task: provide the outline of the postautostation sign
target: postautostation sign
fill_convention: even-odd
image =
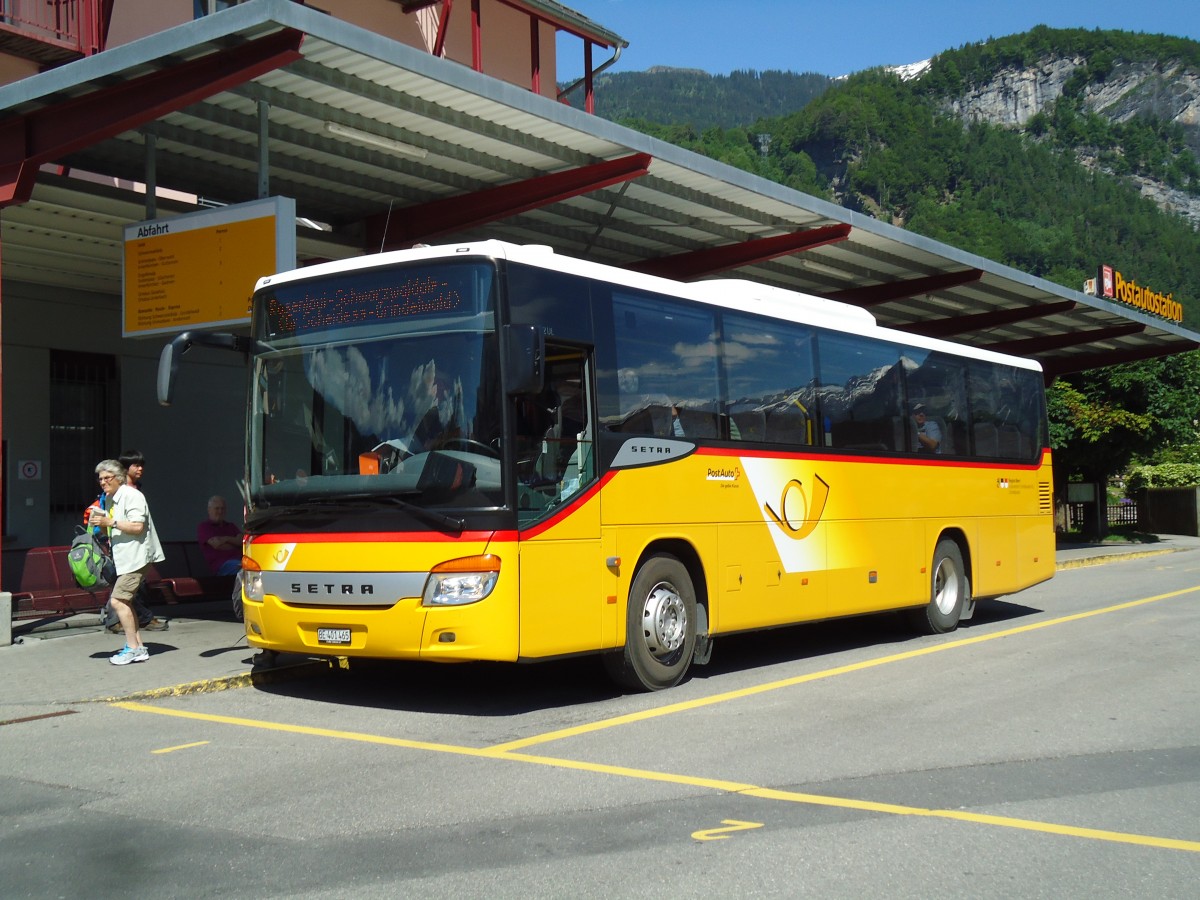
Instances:
[[[1122,273],[1111,266],[1101,265],[1098,271],[1096,286],[1096,295],[1103,298],[1116,300],[1178,323],[1183,321],[1182,305],[1174,299],[1172,293],[1164,294],[1139,284],[1132,279],[1127,279]]]

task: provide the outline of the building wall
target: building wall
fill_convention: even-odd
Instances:
[[[40,66],[35,62],[7,55],[0,53],[0,84],[8,84],[36,74],[40,71]]]
[[[438,9],[433,7],[406,15],[399,4],[390,0],[318,0],[318,2],[307,4],[327,12],[334,17],[400,42],[427,50],[432,48],[436,32]],[[427,25],[428,39],[422,32],[422,23]],[[469,12],[469,2],[461,12]],[[454,14],[460,14],[460,10],[454,7]]]
[[[531,87],[530,61],[531,51],[529,16],[495,0],[482,0],[480,14],[483,38],[482,56],[483,72],[525,88]],[[408,15],[403,12],[400,5],[392,0],[318,0],[307,4],[334,17],[405,44],[431,51],[436,37],[440,6],[433,6]],[[108,41],[111,48],[191,20],[193,16],[193,0],[115,0]],[[449,31],[445,49],[446,57],[468,66],[472,65],[471,3],[461,2],[452,7]],[[555,97],[555,30],[543,23],[539,28],[540,43],[541,95]]]
[[[141,450],[148,459],[145,486],[157,528],[163,540],[194,540],[196,524],[205,517],[207,498],[217,492],[227,496],[230,520],[240,523],[241,503],[236,483],[243,475],[246,375],[241,355],[197,349],[186,356],[172,408],[159,407],[155,396],[157,360],[165,339],[121,339],[119,297],[4,281],[1,329],[4,337],[3,431],[7,452],[5,507],[7,515],[5,550],[70,543],[79,515],[50,513],[50,398],[50,349],[112,354],[117,357],[121,420],[108,455],[114,457],[127,447]],[[42,462],[41,480],[20,480],[17,465],[21,459]],[[80,459],[78,465],[92,470],[99,459]],[[78,498],[80,511],[95,498],[94,494]]]
[[[531,47],[529,17],[507,5],[486,1],[481,4],[480,20],[483,43],[481,49],[483,71],[489,75],[525,88],[531,88]],[[473,54],[470,9],[469,3],[453,6],[445,53],[446,57],[470,66]],[[541,95],[553,98],[556,94],[556,51],[555,30],[550,26],[541,23],[539,29],[540,47]]]
[[[193,0],[114,0],[108,36],[107,47],[112,48],[193,20]]]

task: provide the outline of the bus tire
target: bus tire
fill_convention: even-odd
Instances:
[[[695,590],[686,567],[677,559],[666,554],[651,556],[639,568],[634,577],[628,597],[626,638],[624,650],[605,654],[604,659],[609,675],[622,686],[636,690],[655,691],[673,687],[683,679],[691,664],[696,643],[697,610]]]
[[[930,583],[930,602],[924,607],[910,611],[910,621],[916,629],[925,634],[943,634],[955,630],[968,601],[970,587],[961,551],[956,541],[943,538],[935,547]]]

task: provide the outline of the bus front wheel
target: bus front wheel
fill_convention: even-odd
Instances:
[[[911,622],[920,632],[928,634],[939,634],[951,632],[956,628],[969,598],[970,587],[961,551],[957,543],[949,539],[942,539],[936,545],[930,582],[930,601],[925,607],[909,611]]]
[[[697,619],[695,590],[686,568],[680,561],[670,555],[655,555],[646,560],[635,574],[628,597],[626,638],[624,650],[605,654],[605,664],[611,677],[623,686],[638,690],[656,691],[674,686],[683,679],[691,663],[695,647]]]

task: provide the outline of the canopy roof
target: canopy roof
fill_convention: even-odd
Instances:
[[[187,192],[214,202],[243,202],[268,193],[295,197],[298,215],[326,227],[301,230],[298,243],[301,262],[411,244],[486,238],[551,245],[560,253],[679,278],[741,277],[867,306],[882,324],[1038,359],[1050,375],[1195,349],[1200,335],[1126,305],[1088,296],[702,157],[286,0],[253,1],[0,88],[0,146],[8,179],[2,238],[5,277],[120,293],[123,224],[146,218],[145,209],[128,194],[38,172],[47,163]],[[162,202],[158,214],[184,209]]]

